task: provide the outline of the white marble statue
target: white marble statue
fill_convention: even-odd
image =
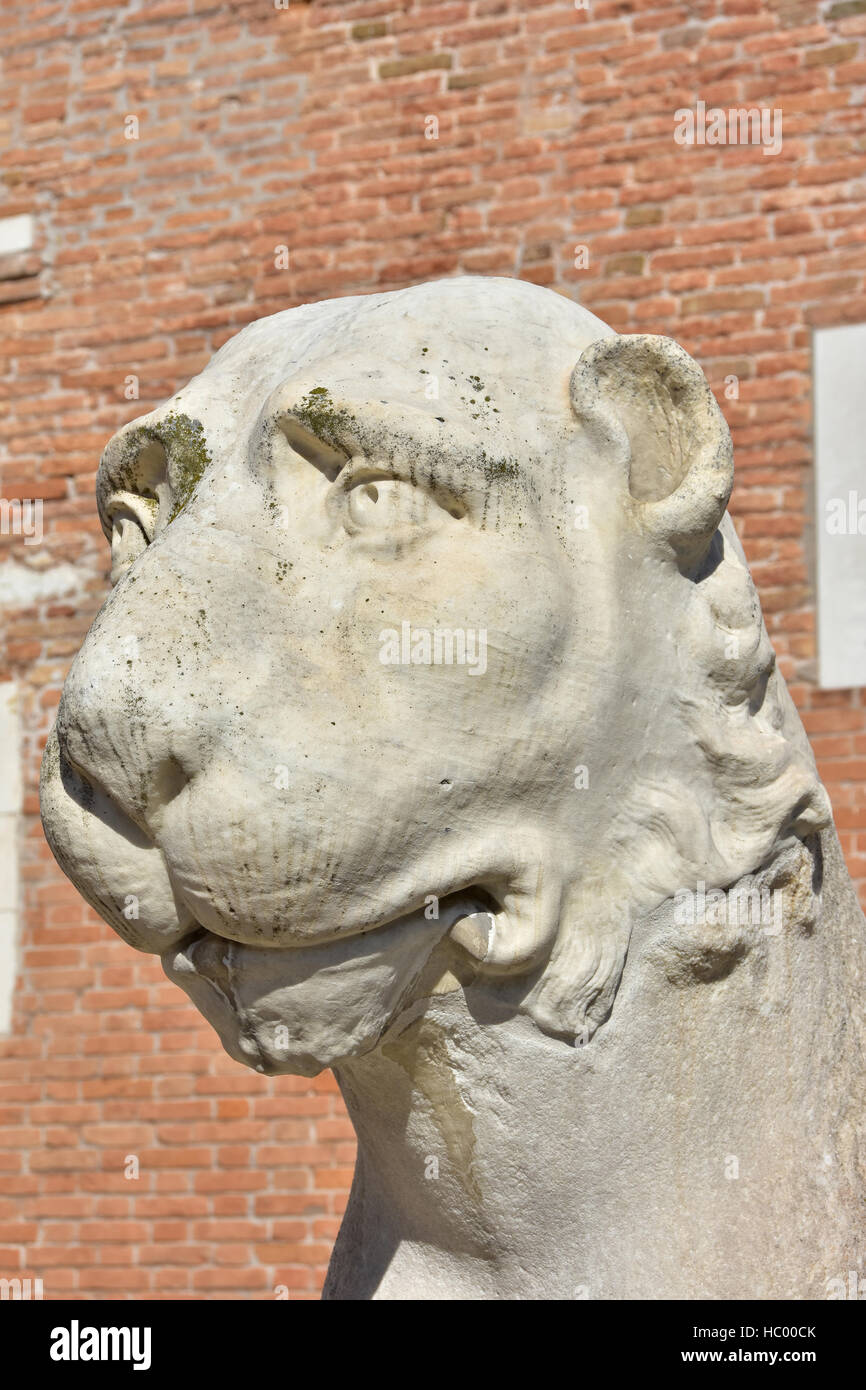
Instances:
[[[327,1298],[825,1298],[864,1263],[864,929],[810,749],[774,657],[742,551],[725,510],[733,479],[730,432],[697,363],[666,337],[618,335],[564,296],[512,279],[470,277],[304,306],[250,324],[167,404],[123,428],[105,449],[97,493],[116,583],[71,669],[43,765],[42,812],[51,848],[81,893],[133,947],[159,955],[238,1061],[266,1073],[335,1071],[359,1137],[357,1176],[324,1291]]]

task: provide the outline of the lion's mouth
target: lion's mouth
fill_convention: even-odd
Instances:
[[[314,1075],[326,1067],[371,1049],[409,1000],[434,950],[448,934],[475,932],[481,945],[492,916],[491,896],[482,889],[452,894],[442,900],[436,917],[425,917],[423,909],[397,916],[367,931],[304,945],[246,945],[199,926],[161,956],[167,976],[184,989],[219,1034],[225,1048],[237,1060],[262,1072]]]
[[[476,883],[438,897],[433,894],[427,895],[424,902],[409,909],[403,908],[356,926],[351,925],[321,933],[315,932],[302,937],[293,933],[254,940],[245,934],[243,926],[232,924],[232,930],[215,928],[196,919],[192,928],[173,948],[181,951],[203,937],[211,937],[229,946],[242,947],[276,956],[305,949],[325,951],[339,942],[357,942],[373,935],[407,926],[419,917],[429,924],[431,934],[435,934],[437,923],[445,923],[445,930],[462,938],[469,929],[461,930],[465,923],[471,923],[476,934],[489,929],[489,925],[503,910],[495,894],[486,886]]]

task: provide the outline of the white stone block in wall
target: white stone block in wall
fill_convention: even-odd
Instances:
[[[30,250],[33,245],[34,219],[29,213],[0,219],[0,255],[14,254]]]
[[[813,344],[814,357],[816,589],[819,683],[822,688],[836,689],[866,686],[866,323],[815,330]]]

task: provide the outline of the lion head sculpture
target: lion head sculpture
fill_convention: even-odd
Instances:
[[[774,661],[744,557],[725,510],[733,480],[730,433],[700,368],[666,337],[617,335],[569,299],[520,281],[469,277],[299,307],[249,325],[165,406],[124,427],[107,446],[98,475],[99,516],[112,549],[113,588],[69,673],[43,769],[42,818],[55,856],[86,898],[133,947],[156,953],[217,1029],[230,1055],[260,1070],[311,1073],[372,1049],[408,1006],[435,990],[493,991],[555,1038],[586,1043],[611,1012],[634,924],[689,884],[782,883],[797,921],[808,923],[819,881],[816,834],[830,815],[801,726]],[[660,944],[671,977],[728,969],[750,946],[748,928],[683,929]]]

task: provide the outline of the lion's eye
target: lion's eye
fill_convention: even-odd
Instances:
[[[378,528],[392,529],[422,525],[428,520],[435,504],[427,492],[402,479],[386,478],[373,481],[360,481],[347,492],[347,521],[350,530]]]
[[[449,515],[457,519],[466,515],[466,507],[454,497],[440,489],[431,492],[427,487],[400,477],[364,474],[351,476],[351,464],[337,482],[332,501],[341,508],[343,525],[349,533],[385,543],[406,544],[412,539],[419,539],[445,523]]]

